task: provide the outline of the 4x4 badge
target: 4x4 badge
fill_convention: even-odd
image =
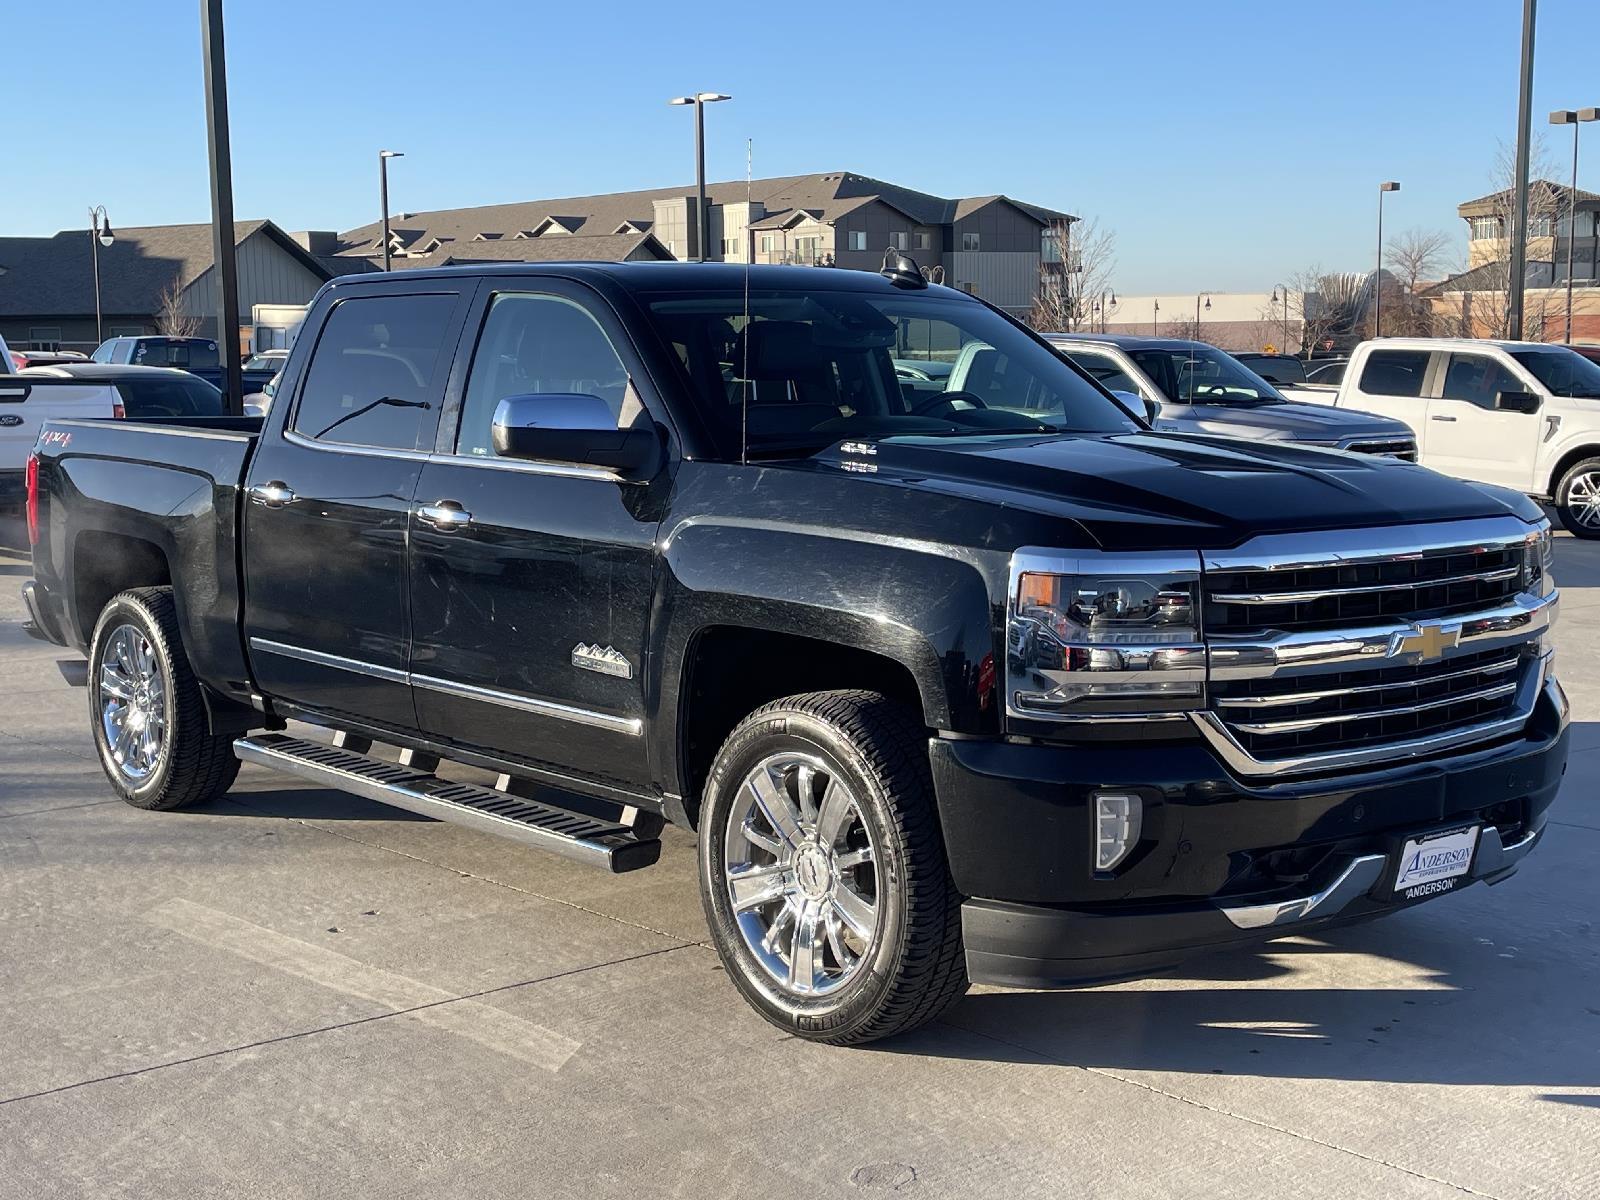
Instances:
[[[632,665],[626,657],[612,647],[579,643],[573,650],[571,656],[572,665],[582,669],[626,679],[632,676]]]
[[[1459,644],[1462,632],[1461,625],[1415,624],[1411,630],[1392,635],[1389,652],[1390,657],[1412,653],[1417,653],[1421,662],[1430,662],[1440,659],[1447,650],[1455,649]]]

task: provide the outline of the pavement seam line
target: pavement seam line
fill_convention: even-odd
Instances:
[[[286,1034],[102,1076],[16,1096],[0,1098],[0,1107],[33,1099],[46,1097],[88,1086],[125,1079],[246,1051],[370,1024],[466,1001],[475,1001],[491,995],[560,980],[592,971],[623,965],[689,948],[693,943],[681,943],[607,961],[426,1003],[402,1010],[386,1012]]]
[[[116,803],[115,798],[101,801],[86,802],[81,804],[57,806],[43,809],[20,812],[12,812],[0,813],[0,819],[22,818],[50,813],[102,806]]]
[[[547,894],[452,866],[316,824],[302,818],[292,817],[280,818],[314,831],[336,837],[398,856],[463,877],[563,906],[687,945],[696,945],[709,949],[714,949],[708,940],[687,939],[667,931],[601,911],[562,897]],[[230,795],[223,799],[248,809],[252,807],[238,798]],[[269,816],[274,815],[259,809],[252,809],[259,814]]]
[[[1074,1063],[1033,1047],[946,1020],[940,1022],[965,1033],[1032,1054],[1042,1060],[1077,1069],[1212,1113],[1243,1122],[1357,1158],[1362,1161],[1399,1172],[1413,1178],[1451,1188],[1482,1200],[1503,1200],[1494,1194],[1480,1191],[1469,1186],[1448,1180],[1292,1129],[1173,1092],[1143,1081],[1127,1077],[1106,1069]]]

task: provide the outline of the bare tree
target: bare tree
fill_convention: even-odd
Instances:
[[[1430,231],[1414,227],[1397,234],[1386,248],[1384,260],[1386,266],[1407,293],[1415,294],[1423,283],[1437,277],[1445,268],[1451,256],[1451,236],[1443,231]]]
[[[1056,247],[1055,261],[1041,261],[1039,281],[1029,323],[1042,332],[1104,331],[1110,315],[1111,277],[1115,267],[1115,232],[1101,226],[1097,218],[1051,221],[1045,232],[1045,242]]]
[[[1168,323],[1160,336],[1175,339],[1207,342],[1211,340],[1205,336],[1206,328],[1202,322],[1198,322],[1191,318],[1181,318]]]
[[[1491,177],[1497,189],[1489,198],[1490,218],[1495,222],[1500,236],[1492,241],[1493,256],[1470,271],[1470,286],[1446,290],[1471,292],[1470,296],[1446,306],[1460,335],[1507,339],[1511,332],[1509,296],[1511,276],[1511,246],[1515,217],[1516,170],[1514,148],[1502,142],[1498,147]],[[1528,228],[1530,249],[1526,281],[1536,293],[1525,296],[1523,338],[1542,341],[1551,316],[1543,289],[1553,283],[1553,266],[1533,257],[1539,248],[1532,244],[1550,236],[1562,209],[1561,194],[1547,182],[1555,169],[1541,137],[1534,137],[1529,172]]]
[[[191,337],[197,335],[201,326],[201,318],[185,310],[183,299],[183,289],[179,278],[175,275],[160,292],[155,316],[158,333],[171,337]]]
[[[1329,272],[1316,264],[1291,276],[1289,307],[1291,322],[1299,322],[1301,342],[1300,351],[1307,359],[1327,342],[1356,334],[1367,277],[1358,274]]]

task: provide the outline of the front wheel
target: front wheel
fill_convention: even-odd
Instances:
[[[771,1023],[807,1039],[836,1045],[857,1044],[896,1034],[932,1020],[963,994],[966,984],[960,927],[960,899],[951,880],[933,800],[926,732],[912,713],[875,692],[833,691],[794,696],[768,704],[741,721],[720,751],[708,779],[700,821],[702,897],[716,947],[730,976],[750,1003]]]
[[[1600,458],[1590,458],[1577,463],[1564,474],[1556,489],[1555,505],[1558,516],[1564,527],[1575,536],[1589,539],[1600,538]]]
[[[142,809],[169,810],[205,802],[226,792],[240,767],[228,737],[211,735],[200,687],[183,652],[175,605],[169,588],[143,588],[120,593],[105,606],[95,628],[90,649],[88,694],[94,737],[105,774],[119,795],[129,804]]]

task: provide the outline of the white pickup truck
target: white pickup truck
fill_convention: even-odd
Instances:
[[[110,417],[123,415],[120,393],[113,384],[48,377],[31,371],[27,374],[9,373],[12,359],[4,341],[0,340],[0,427],[0,513],[21,508],[25,500],[25,465],[43,424],[49,420],[79,417]]]
[[[1510,487],[1552,503],[1565,527],[1578,537],[1600,538],[1600,366],[1561,345],[1487,340],[1385,338],[1356,346],[1337,393],[1301,397],[1352,409],[1383,414],[1404,421],[1416,434],[1420,464],[1462,478]]]

